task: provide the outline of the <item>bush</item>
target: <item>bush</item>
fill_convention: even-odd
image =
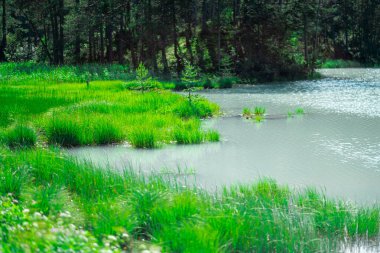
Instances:
[[[234,79],[230,77],[223,77],[218,80],[219,86],[219,88],[223,89],[232,88],[234,81]]]
[[[210,89],[214,88],[212,82],[209,78],[205,78],[202,84],[202,85],[204,89]]]
[[[4,138],[7,145],[12,148],[24,148],[31,147],[35,146],[37,140],[37,136],[34,130],[34,129],[24,125],[16,125],[16,126],[10,129],[6,134]]]

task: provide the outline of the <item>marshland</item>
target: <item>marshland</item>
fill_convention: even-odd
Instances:
[[[0,252],[114,252],[149,253],[172,252],[180,253],[253,252],[299,253],[330,252],[380,252],[380,42],[379,23],[380,3],[376,0],[323,1],[191,0],[187,1],[165,0],[147,1],[115,0],[50,0],[34,1],[0,0]]]
[[[176,83],[154,81],[154,88],[144,91],[134,89],[136,80],[91,80],[81,79],[81,72],[70,74],[75,68],[52,68],[41,65],[32,70],[29,65],[15,64],[2,64],[0,69],[4,81],[1,85],[1,147],[2,245],[4,251],[36,250],[41,248],[54,251],[56,247],[76,247],[84,251],[147,249],[153,251],[196,252],[265,251],[292,252],[327,252],[378,245],[380,217],[378,202],[379,138],[377,134],[379,95],[378,83],[369,81],[360,87],[359,81],[333,78],[268,85],[244,86],[227,90],[194,91],[190,102],[187,92],[173,92]],[[361,108],[342,106],[342,102],[353,99],[361,104]],[[244,117],[243,110],[246,114],[263,116],[264,121],[257,121],[254,116]]]

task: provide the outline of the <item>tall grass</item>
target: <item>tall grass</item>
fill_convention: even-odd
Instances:
[[[158,142],[157,141],[157,134],[154,130],[146,128],[135,128],[129,135],[129,139],[133,147],[138,148],[155,148],[159,146]]]
[[[200,98],[190,105],[182,95],[175,94],[162,90],[158,90],[144,93],[126,90],[122,81],[92,81],[89,87],[80,83],[68,83],[60,84],[50,83],[48,79],[42,79],[37,83],[31,83],[24,85],[10,82],[0,85],[0,98],[3,106],[0,115],[0,127],[6,128],[16,121],[26,122],[38,130],[41,135],[41,140],[50,144],[56,144],[68,147],[74,146],[110,144],[129,141],[133,146],[147,148],[158,147],[157,143],[163,144],[175,141],[171,130],[177,128],[186,121],[196,124],[198,129],[202,134],[206,133],[198,122],[200,118],[210,117],[218,113],[218,106],[204,99]],[[33,71],[12,65],[15,73],[34,73]],[[149,136],[143,136],[133,131],[143,125]],[[36,67],[37,71],[45,71]],[[145,141],[138,140],[145,137]]]
[[[330,200],[317,191],[309,189],[298,191],[279,185],[273,180],[265,179],[255,184],[226,187],[221,192],[211,193],[197,189],[179,187],[175,181],[157,177],[148,177],[126,170],[123,174],[104,169],[100,169],[91,164],[79,162],[56,151],[35,150],[14,152],[2,149],[0,153],[2,172],[8,171],[19,181],[1,181],[0,188],[3,196],[9,192],[19,192],[16,197],[24,208],[33,208],[53,218],[59,209],[61,214],[73,209],[68,205],[61,205],[66,201],[75,200],[75,212],[70,215],[79,216],[71,221],[77,226],[81,226],[101,241],[105,240],[109,234],[121,239],[121,234],[127,233],[133,238],[145,239],[161,245],[164,251],[179,252],[333,252],[338,250],[344,240],[361,240],[378,238],[380,227],[380,207],[360,207],[340,201]],[[20,193],[25,187],[33,190],[28,196],[35,201],[30,201]],[[25,175],[15,174],[17,168],[28,166],[29,170],[23,170]],[[11,238],[22,238],[20,234],[11,232]],[[116,247],[121,248],[125,244],[117,239]]]
[[[102,64],[86,64],[78,66],[53,66],[45,64],[39,64],[28,62],[23,63],[4,63],[0,64],[0,84],[23,85],[38,85],[42,82],[46,82],[50,84],[65,83],[82,82],[98,80],[132,80],[134,77],[134,73],[125,65],[120,65],[114,64],[110,65]]]
[[[35,130],[32,128],[28,126],[21,124],[17,124],[9,129],[5,134],[3,138],[3,142],[5,142],[9,147],[14,148],[26,148],[35,146],[37,140],[37,136]]]

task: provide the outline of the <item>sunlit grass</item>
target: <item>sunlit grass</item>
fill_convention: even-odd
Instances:
[[[218,106],[200,98],[189,104],[183,96],[163,90],[157,90],[143,93],[136,91],[126,90],[122,81],[92,81],[88,88],[85,83],[50,83],[46,80],[41,80],[40,84],[16,85],[6,84],[0,85],[0,97],[3,106],[0,115],[0,126],[6,127],[18,121],[27,122],[37,128],[42,136],[41,140],[45,141],[50,144],[55,144],[69,147],[74,146],[111,144],[129,141],[134,147],[145,148],[151,148],[175,141],[173,131],[183,125],[185,121],[197,126],[197,131],[203,135],[207,132],[201,129],[200,118],[210,117],[218,113]],[[140,133],[135,133],[140,126],[144,126]],[[190,143],[201,143],[196,140]]]
[[[254,109],[254,115],[257,116],[264,116],[266,112],[266,109],[264,107],[256,106]]]
[[[34,129],[26,125],[22,124],[18,124],[10,128],[3,133],[2,142],[6,143],[9,147],[14,148],[26,148],[35,146],[35,145],[37,141],[37,135]]]
[[[243,117],[247,118],[247,119],[251,118],[253,114],[252,113],[251,109],[247,108],[243,108],[243,112],[242,113]]]
[[[220,192],[214,193],[183,187],[179,184],[157,176],[151,177],[136,174],[128,169],[121,173],[98,168],[91,164],[79,162],[56,151],[33,150],[14,152],[1,148],[0,153],[2,179],[0,183],[0,192],[4,196],[12,192],[23,208],[41,212],[52,219],[58,214],[71,212],[70,222],[86,230],[100,241],[111,235],[118,239],[123,234],[128,234],[133,238],[145,239],[161,245],[165,251],[176,252],[248,252],[252,251],[265,252],[334,252],[343,240],[375,239],[379,235],[380,213],[379,207],[360,207],[340,201],[331,200],[315,190],[309,189],[298,191],[279,185],[272,180],[264,179],[255,184],[226,187]],[[10,231],[8,235],[13,241],[23,235]],[[4,172],[14,177],[3,177]],[[116,247],[123,247],[120,241]]]

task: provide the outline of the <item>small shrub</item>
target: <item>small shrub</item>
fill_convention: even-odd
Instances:
[[[16,125],[16,126],[10,129],[7,133],[4,139],[8,146],[12,148],[24,148],[31,147],[35,146],[37,140],[37,136],[34,130],[31,128],[27,126],[23,125]]]
[[[212,89],[213,87],[212,81],[208,78],[207,78],[203,81],[202,85],[204,89]]]
[[[234,79],[230,77],[223,77],[218,80],[220,90],[221,89],[223,89],[232,88],[234,81]]]
[[[139,85],[138,88],[142,92],[152,88],[152,79],[149,74],[149,70],[145,67],[143,63],[140,63],[137,69],[136,70],[136,78]]]
[[[186,84],[180,81],[176,81],[175,84],[174,90],[179,91],[185,90],[186,88]]]

